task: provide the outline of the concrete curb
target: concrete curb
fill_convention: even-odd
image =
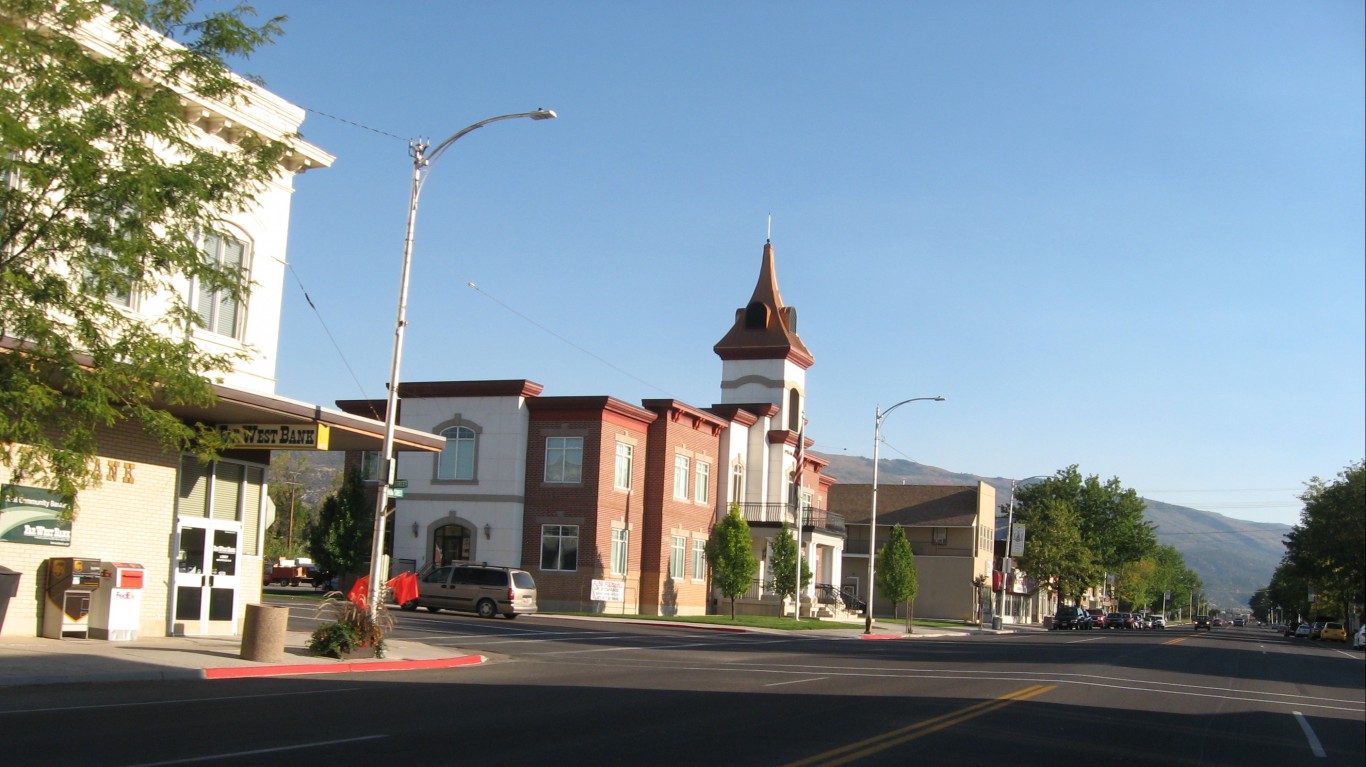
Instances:
[[[422,660],[411,660],[339,662],[335,664],[285,664],[255,667],[220,667],[203,669],[201,679],[224,679],[346,673],[424,670],[451,668],[484,663],[489,659],[481,654]]]

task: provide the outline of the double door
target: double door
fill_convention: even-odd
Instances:
[[[201,518],[182,518],[177,521],[174,584],[173,624],[170,633],[177,635],[236,634],[235,616],[240,582],[239,568],[241,548],[242,526],[240,522]]]

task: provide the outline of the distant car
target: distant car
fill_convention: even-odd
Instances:
[[[1301,623],[1297,628],[1294,635],[1297,638],[1309,638],[1311,633],[1311,626],[1307,623]]]
[[[1233,621],[1233,627],[1245,627],[1245,619],[1241,618],[1235,618]]]
[[[1198,631],[1202,629],[1206,630],[1207,632],[1212,630],[1210,618],[1205,615],[1196,615],[1193,620],[1193,630]]]
[[[1214,618],[1211,622],[1212,627],[1222,627],[1224,624],[1224,620],[1220,618]]]
[[[1157,629],[1165,630],[1166,624],[1164,617],[1159,615],[1155,615],[1150,618],[1149,625],[1149,629],[1159,630]]]
[[[1322,630],[1326,623],[1322,621],[1316,621],[1311,624],[1309,639],[1316,640],[1320,639]]]
[[[1055,615],[1051,628],[1058,630],[1088,630],[1092,627],[1089,613],[1084,609],[1078,606],[1063,605],[1059,607]]]
[[[1284,636],[1289,637],[1294,637],[1300,623],[1291,622],[1284,625],[1283,630]]]
[[[1092,628],[1098,628],[1102,629],[1107,627],[1107,617],[1104,611],[1098,608],[1092,608],[1087,611],[1090,616]]]
[[[1333,622],[1327,622],[1323,627],[1319,638],[1323,641],[1336,641],[1346,643],[1348,638],[1345,627],[1341,623]]]

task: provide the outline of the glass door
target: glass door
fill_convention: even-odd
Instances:
[[[240,581],[238,570],[242,527],[240,522],[198,518],[179,518],[177,526],[172,635],[237,634],[235,617],[238,586]]]

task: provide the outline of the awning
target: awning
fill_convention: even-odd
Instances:
[[[205,407],[182,405],[164,406],[165,410],[188,422],[210,425],[266,423],[305,426],[319,423],[330,427],[329,449],[333,451],[379,451],[382,447],[385,424],[380,421],[277,396],[244,391],[216,384],[212,386],[218,399],[213,405]],[[445,445],[445,438],[428,432],[396,426],[394,436],[394,451],[413,451],[440,452]]]

